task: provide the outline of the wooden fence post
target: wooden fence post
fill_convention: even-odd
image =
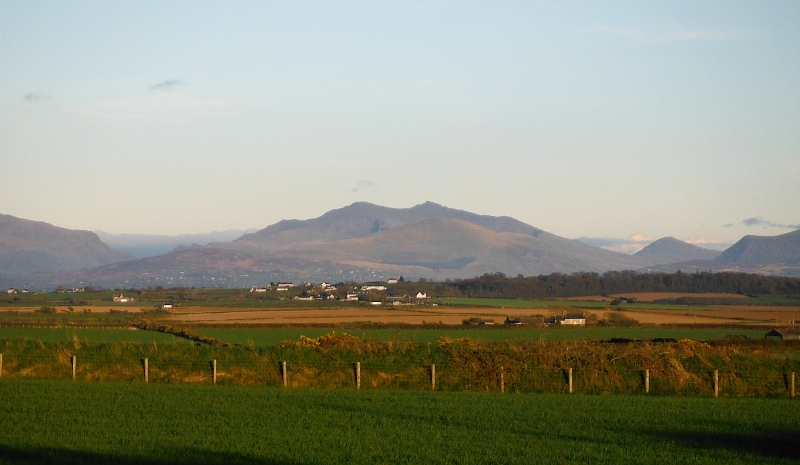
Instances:
[[[0,379],[2,376],[2,362],[3,360],[2,353],[0,353]]]
[[[144,382],[147,383],[149,382],[149,363],[148,358],[144,358]]]
[[[76,357],[74,354],[71,358],[72,368],[72,379],[75,380],[76,378]]]
[[[649,369],[646,369],[645,372],[645,393],[649,393],[650,389],[650,373]]]
[[[283,387],[287,387],[288,385],[287,370],[287,362],[283,361],[281,366]]]
[[[356,385],[357,389],[360,389],[361,383],[361,371],[360,362],[356,362],[355,369],[356,373]]]
[[[504,367],[500,367],[500,387],[501,393],[504,393],[505,389],[504,372]]]
[[[791,375],[791,390],[790,388],[792,398],[795,397],[795,372],[792,372]],[[2,358],[2,354],[0,354],[0,368],[1,366]]]
[[[435,390],[436,382],[436,368],[435,364],[431,364],[431,390]],[[0,356],[0,362],[2,361]]]
[[[215,384],[216,384],[217,380],[217,362],[215,358],[212,362],[212,383]]]
[[[569,393],[573,393],[573,369],[569,367],[568,372],[568,391]]]
[[[713,379],[714,387],[714,397],[718,397],[719,393],[719,379],[718,370],[714,370],[714,375]]]

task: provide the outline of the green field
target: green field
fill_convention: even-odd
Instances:
[[[77,338],[82,341],[89,341],[97,343],[162,343],[187,341],[184,339],[168,334],[150,331],[132,330],[126,328],[112,329],[55,328],[17,327],[0,327],[0,340],[23,339],[46,342],[68,342]]]
[[[608,340],[612,338],[641,339],[665,338],[707,340],[721,339],[729,335],[741,335],[756,339],[762,338],[767,330],[737,329],[686,329],[652,328],[526,328],[499,326],[501,327],[414,329],[362,329],[328,328],[197,328],[194,332],[230,343],[263,347],[273,346],[287,340],[298,340],[300,336],[316,337],[333,332],[340,333],[344,332],[368,340],[403,342],[436,342],[440,337],[457,338],[468,338],[478,341],[508,341],[541,340],[555,341],[562,340]]]
[[[450,392],[325,390],[123,383],[0,380],[0,463],[28,464],[39,463],[64,464],[91,463],[125,465],[137,463],[162,464],[214,463],[248,464],[509,463],[676,463],[709,464],[795,463],[800,457],[799,401],[786,399],[726,399],[619,396],[454,393]]]

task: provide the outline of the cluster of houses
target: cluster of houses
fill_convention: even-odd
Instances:
[[[7,293],[10,294],[25,293],[29,293],[28,289],[25,289],[19,290],[15,288],[8,288],[8,289]]]
[[[250,288],[249,293],[265,293],[269,291],[284,292],[294,289],[303,289],[302,294],[292,297],[293,300],[303,301],[324,300],[357,301],[362,300],[371,292],[383,292],[387,290],[386,285],[376,284],[366,284],[358,288],[350,288],[344,293],[344,289],[340,290],[335,285],[325,282],[319,284],[305,283],[298,285],[292,283],[280,282],[264,287],[254,286]],[[370,304],[375,306],[384,305],[407,305],[420,302],[429,298],[425,292],[419,292],[414,296],[388,297],[383,301],[371,300]],[[403,278],[391,278],[386,284],[396,283]]]

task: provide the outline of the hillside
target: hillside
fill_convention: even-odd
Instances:
[[[671,237],[664,237],[650,244],[633,255],[655,264],[668,264],[700,260],[712,260],[719,256],[720,252],[699,247]]]
[[[722,264],[749,266],[779,265],[796,267],[800,265],[800,230],[790,232],[776,236],[761,236],[749,235],[744,237],[717,257],[716,261]]]
[[[129,254],[112,249],[100,240],[94,232],[60,228],[44,222],[33,221],[0,214],[0,275],[15,275],[42,272],[53,272],[95,267],[135,258]]]
[[[261,256],[225,249],[198,246],[186,248],[158,256],[111,264],[91,269],[56,273],[42,273],[31,275],[0,278],[0,285],[27,287],[33,289],[51,289],[60,285],[69,287],[88,286],[99,286],[104,288],[175,287],[247,287],[285,280],[294,282],[311,281],[319,282],[346,279],[365,281],[373,278],[371,271],[351,266],[317,260]]]
[[[452,218],[433,218],[371,234],[365,237],[343,240],[332,243],[302,243],[275,251],[279,255],[306,258],[316,258],[368,268],[380,269],[386,273],[440,279],[477,276],[484,273],[501,272],[511,275],[521,274],[530,275],[558,272],[597,271],[638,268],[645,263],[637,258],[587,245],[575,240],[566,239],[538,230],[536,236],[514,232],[498,232],[468,221]]]

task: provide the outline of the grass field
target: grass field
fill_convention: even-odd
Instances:
[[[641,339],[664,338],[706,340],[721,339],[728,335],[743,335],[755,339],[763,338],[766,330],[737,329],[682,329],[660,328],[561,328],[553,329],[541,328],[491,327],[477,328],[397,329],[354,329],[332,328],[265,328],[259,329],[237,328],[197,328],[194,332],[230,343],[263,347],[273,346],[287,340],[296,340],[302,335],[308,337],[316,337],[333,332],[351,334],[367,340],[406,342],[436,342],[440,337],[457,338],[469,338],[478,341],[511,341],[534,340],[608,340],[612,338]]]
[[[0,327],[0,340],[21,339],[46,342],[67,342],[77,338],[82,341],[89,341],[97,343],[163,343],[187,341],[184,339],[168,334],[150,331],[131,330],[123,328],[117,329],[102,329],[62,328]]]
[[[643,396],[527,395],[398,391],[325,390],[79,382],[0,380],[0,463],[31,464],[112,463],[118,465],[212,463],[250,464],[499,463],[676,463],[709,464],[795,463],[800,457],[799,401],[784,399],[724,399],[647,397]]]

